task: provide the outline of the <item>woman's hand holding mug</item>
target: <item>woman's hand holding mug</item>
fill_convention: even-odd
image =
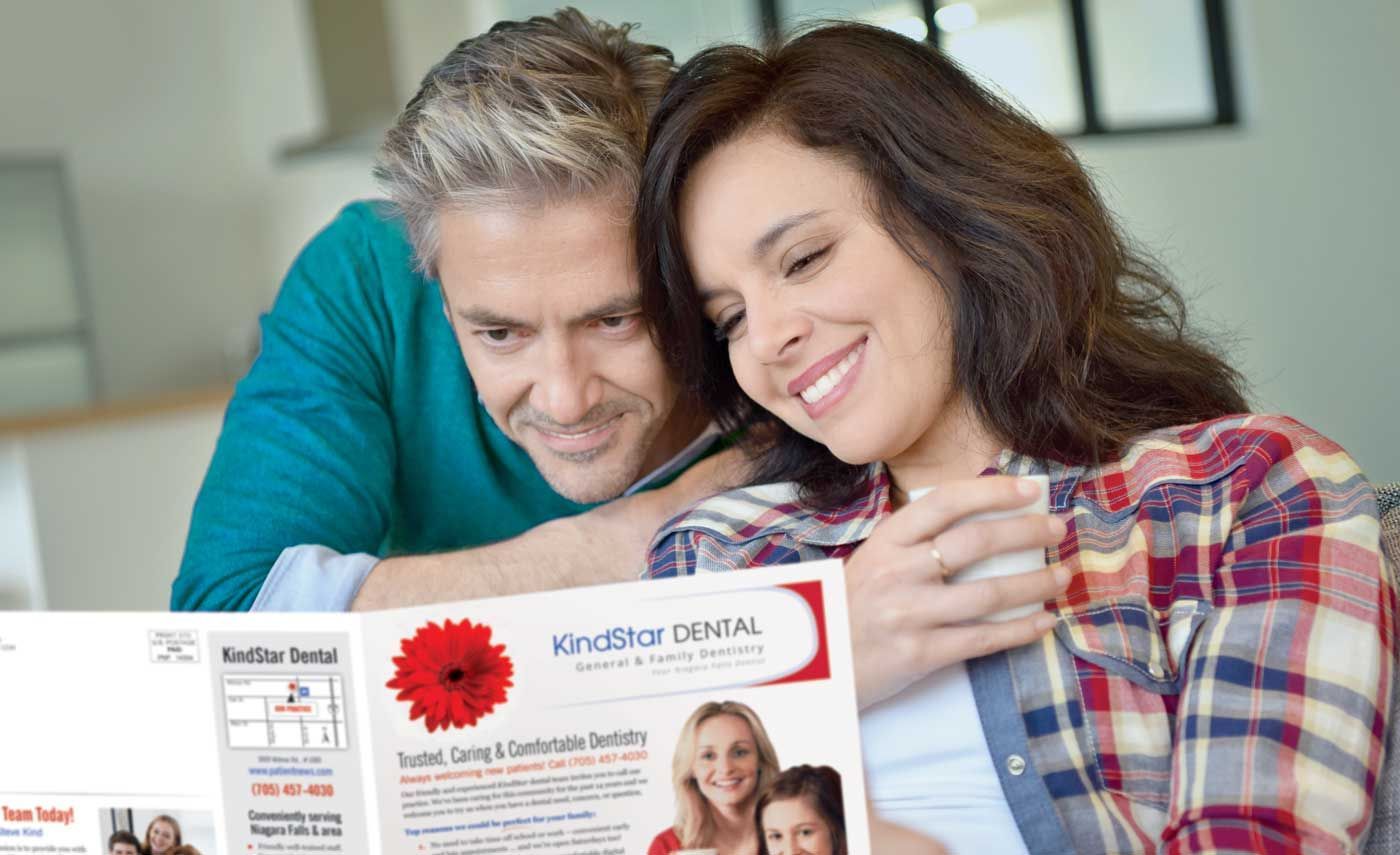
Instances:
[[[1008,620],[986,620],[1006,610],[1056,598],[1068,584],[1068,573],[1062,566],[950,585],[951,576],[983,560],[1013,552],[1057,546],[1066,534],[1065,523],[1045,513],[1020,514],[1006,518],[961,521],[970,516],[1024,508],[1043,496],[1044,484],[1028,478],[993,476],[946,482],[901,508],[877,526],[871,537],[848,557],[845,564],[858,702],[861,710],[888,697],[942,667],[1035,641],[1054,626],[1054,617],[1042,611]]]

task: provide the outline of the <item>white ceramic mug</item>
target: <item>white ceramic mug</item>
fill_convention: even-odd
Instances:
[[[949,584],[961,584],[994,577],[1013,575],[1041,569],[1046,566],[1044,549],[1035,548],[997,555],[974,563],[949,577]],[[1036,482],[1040,488],[1037,498],[1024,506],[1010,510],[985,512],[968,516],[955,523],[953,527],[976,521],[1004,519],[1033,514],[1047,514],[1049,506],[1049,479],[1047,475],[1028,475],[1019,477]],[[1003,621],[1034,614],[1044,610],[1042,603],[1031,603],[1011,608],[986,616],[987,621]],[[916,500],[931,491],[932,487],[909,490],[910,501]]]

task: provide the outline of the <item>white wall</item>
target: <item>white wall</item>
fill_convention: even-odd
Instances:
[[[21,443],[0,441],[0,611],[11,609],[43,609],[46,605],[43,574],[29,486],[27,456]]]
[[[78,234],[95,323],[99,381],[106,397],[114,398],[210,383],[225,378],[223,343],[247,327],[265,305],[286,261],[269,255],[265,229],[269,188],[279,181],[273,155],[283,144],[312,135],[320,122],[300,3],[265,0],[228,3],[172,3],[154,0],[97,3],[74,0],[32,0],[5,4],[0,47],[0,156],[57,153],[66,159],[75,200]]]
[[[1243,85],[1244,125],[1222,131],[1084,140],[1075,146],[1132,232],[1161,254],[1190,293],[1198,315],[1234,332],[1228,336],[1253,385],[1257,409],[1288,412],[1343,443],[1375,480],[1400,480],[1400,331],[1400,257],[1394,249],[1400,224],[1400,169],[1395,164],[1396,140],[1400,138],[1400,63],[1396,51],[1400,3],[1384,0],[1323,4],[1298,0],[1249,0],[1231,4],[1237,65]]]
[[[211,457],[222,419],[223,404],[213,403],[206,406],[143,417],[51,430],[22,439],[37,554],[30,559],[42,562],[47,608],[58,610],[165,610],[169,604],[170,587],[180,562],[193,501]],[[0,467],[0,491],[7,490],[6,472]],[[0,441],[0,453],[20,440]]]

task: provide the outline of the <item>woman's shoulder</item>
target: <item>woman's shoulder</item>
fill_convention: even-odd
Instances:
[[[804,519],[808,512],[798,501],[796,484],[791,481],[738,488],[714,495],[702,500],[671,519],[660,530],[660,535],[681,531],[696,531],[729,542],[736,542],[762,535],[771,529],[796,525]]]
[[[677,834],[673,828],[668,828],[655,837],[647,851],[647,855],[669,855],[681,849],[681,844]]]
[[[1213,490],[1227,480],[1235,488],[1228,492],[1239,497],[1267,483],[1272,493],[1290,489],[1334,494],[1370,488],[1356,463],[1338,443],[1286,414],[1249,414],[1229,415],[1207,421],[1158,429],[1137,438],[1114,461],[1086,468],[1079,482],[1077,494],[1110,510],[1123,510],[1141,503],[1145,497],[1171,484],[1186,490]]]
[[[647,575],[656,578],[835,557],[865,539],[888,507],[887,482],[882,470],[872,470],[868,485],[848,505],[832,509],[815,509],[800,502],[796,483],[782,482],[734,489],[703,500],[662,526],[648,549]]]
[[[707,566],[718,559],[721,564],[740,566],[739,560],[727,561],[724,556],[741,552],[746,544],[785,538],[788,531],[802,522],[803,513],[796,501],[796,485],[789,482],[734,489],[705,499],[674,517],[659,529],[648,549],[646,575],[652,578],[690,575],[701,571],[733,568]]]

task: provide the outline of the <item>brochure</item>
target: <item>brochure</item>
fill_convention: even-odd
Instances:
[[[679,806],[742,800],[778,770],[806,764],[839,773],[850,852],[869,852],[858,726],[841,564],[831,561],[745,572],[621,584],[363,614],[0,613],[0,853],[105,853],[116,832],[171,834],[203,854],[368,853],[640,855],[678,822]]]

